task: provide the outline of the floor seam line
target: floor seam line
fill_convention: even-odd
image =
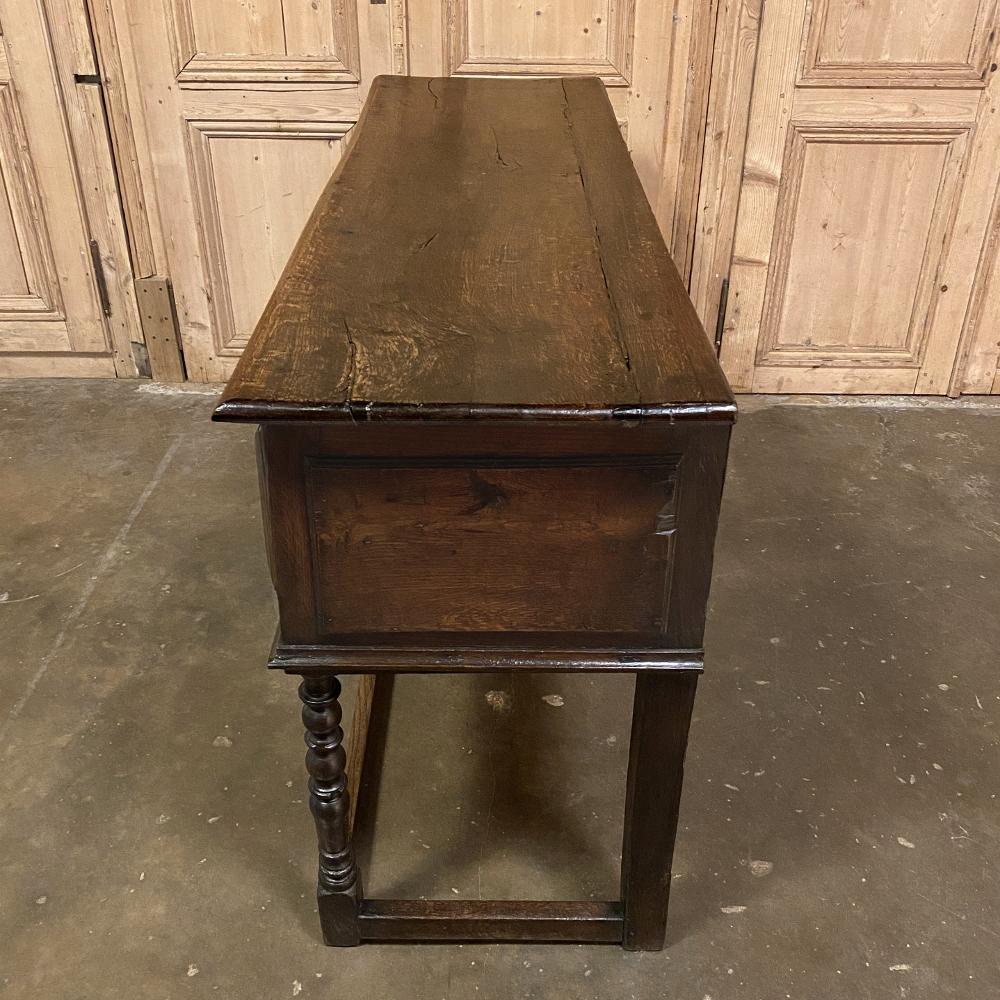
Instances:
[[[78,621],[85,611],[98,583],[116,561],[132,527],[166,472],[180,446],[184,435],[179,435],[169,446],[160,460],[151,477],[128,513],[120,528],[99,559],[94,570],[85,583],[78,600],[71,610],[48,652],[44,655],[34,675],[30,678],[23,694],[14,704],[0,727],[0,745],[2,745],[11,726],[17,719],[30,700],[51,664],[62,648],[72,626]]]

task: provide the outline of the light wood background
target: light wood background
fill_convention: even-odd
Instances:
[[[735,389],[739,391],[929,393],[960,391],[971,373],[955,363],[988,336],[982,325],[988,296],[972,311],[977,271],[982,283],[991,266],[986,242],[1000,169],[1000,117],[993,114],[998,88],[995,63],[997,18],[996,0],[907,0],[903,3],[859,3],[855,0],[767,0],[761,18],[729,276],[731,282],[721,358]]]
[[[720,357],[737,391],[946,393],[999,391],[1000,307],[1000,116],[996,115],[997,0],[471,0],[0,0],[0,20],[7,32],[0,62],[0,374],[136,375],[216,381],[230,374],[314,201],[345,147],[373,77],[378,73],[601,76],[651,204],[709,332],[714,336],[724,278],[731,281]]]

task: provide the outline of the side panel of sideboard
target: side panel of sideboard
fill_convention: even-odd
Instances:
[[[697,649],[701,644],[729,431],[728,423],[708,422],[479,425],[446,424],[275,424],[261,427],[259,455],[265,530],[285,643],[308,646],[351,644],[411,647],[429,639],[439,644],[600,646]],[[379,597],[379,589],[394,586],[401,592]]]

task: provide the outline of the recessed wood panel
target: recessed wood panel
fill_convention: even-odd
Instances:
[[[609,37],[609,1],[605,0],[561,0],[513,5],[495,0],[469,0],[468,5],[468,54],[473,60],[501,59],[546,62],[565,60],[587,62],[606,57]]]
[[[631,75],[631,50],[635,16],[635,0],[540,0],[530,3],[511,4],[505,0],[454,0],[446,27],[452,73],[516,73],[529,75],[560,74],[564,75],[585,74],[602,76],[609,85],[626,85]]]
[[[283,25],[283,5],[279,0],[187,0],[197,51],[214,54],[243,55],[255,54],[286,55]]]
[[[192,123],[191,161],[197,185],[199,224],[206,250],[204,258],[215,321],[213,333],[220,352],[240,350],[253,329],[309,215],[339,159],[342,135],[348,128],[314,123]]]
[[[1000,129],[996,65],[1000,20],[996,0],[766,0],[752,74],[743,78],[743,97],[750,107],[732,255],[713,278],[729,277],[720,357],[735,391],[794,392],[953,392],[963,324],[974,309],[972,293],[996,185]]]
[[[322,633],[437,632],[621,632],[651,634],[661,633],[674,523],[674,462],[643,459],[587,464],[568,464],[465,462],[447,467],[418,464],[382,467],[356,462],[319,462],[307,470],[318,625]]]
[[[357,77],[359,40],[355,5],[332,0],[171,0],[175,49],[174,66],[181,83],[314,80],[353,80]]]
[[[58,280],[48,235],[36,173],[14,87],[9,83],[0,81],[0,320],[32,319],[36,320],[63,319]],[[8,329],[3,341],[3,347],[28,350],[37,331],[32,331],[25,340],[25,331]],[[42,340],[49,340],[52,331],[45,331]]]
[[[794,132],[791,144],[786,192],[778,209],[777,255],[766,309],[760,361],[811,363],[819,359],[873,363],[918,364],[935,271],[956,188],[957,146],[965,143],[966,131],[856,133]]]
[[[2,165],[0,163],[0,297],[28,295],[29,290],[18,238],[14,225]]]
[[[904,2],[863,2],[859,0],[819,0],[814,9],[809,28],[805,77],[806,82],[885,82],[886,78],[903,77],[913,84],[925,85],[933,78],[955,85],[983,86],[991,30],[995,30],[996,0],[908,0]]]
[[[284,0],[187,0],[197,51],[219,55],[274,55],[328,57],[336,55],[334,24],[337,13],[335,0],[307,0],[301,3]]]

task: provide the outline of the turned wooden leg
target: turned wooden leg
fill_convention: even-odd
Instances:
[[[622,898],[624,906],[624,947],[629,950],[660,951],[664,946],[673,856],[689,727],[698,674],[645,674],[637,675],[633,714],[626,801],[622,869]]]
[[[341,725],[342,711],[338,700],[341,690],[340,682],[334,676],[306,677],[299,686],[299,696],[303,703],[302,716],[307,747],[306,766],[309,776],[309,804],[316,824],[319,852],[318,903],[324,939],[327,944],[341,946],[357,945],[360,941],[357,917],[360,888],[358,874],[349,836],[349,798],[346,775],[346,759]]]

